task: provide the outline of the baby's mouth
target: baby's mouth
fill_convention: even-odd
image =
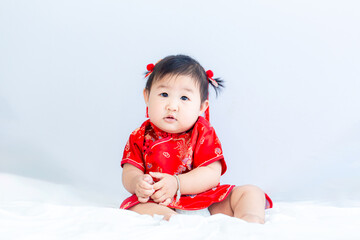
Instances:
[[[171,116],[166,116],[164,119],[168,121],[177,121],[177,119],[173,116],[169,115]]]

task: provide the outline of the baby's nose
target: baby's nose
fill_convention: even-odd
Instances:
[[[172,100],[168,102],[167,106],[167,110],[172,111],[177,111],[178,109],[178,105],[176,101]]]

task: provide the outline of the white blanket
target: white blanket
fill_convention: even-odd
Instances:
[[[153,216],[139,215],[133,212],[99,204],[95,204],[82,199],[75,188],[7,174],[0,174],[0,240],[15,239],[87,239],[176,239],[256,239],[267,240],[274,239],[279,240],[300,239],[305,240],[318,239],[360,239],[360,207],[355,207],[357,203],[344,207],[334,206],[323,203],[307,202],[275,202],[274,208],[266,211],[266,221],[264,225],[247,223],[241,220],[219,214],[208,217],[180,215],[172,217],[169,222],[162,220],[161,216]]]

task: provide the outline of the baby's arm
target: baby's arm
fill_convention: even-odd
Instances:
[[[181,194],[195,194],[203,192],[208,190],[218,185],[220,181],[222,167],[220,161],[217,161],[206,166],[196,168],[187,173],[179,175],[180,184],[180,188]],[[175,194],[177,190],[177,183],[176,178],[168,174],[160,173],[150,173],[151,176],[161,180],[153,185],[155,192],[151,197],[155,202],[162,203],[169,198],[172,198]]]
[[[126,163],[123,167],[122,179],[125,189],[131,193],[136,195],[138,198],[139,202],[146,202],[148,201],[150,197],[155,191],[153,187],[153,180],[151,176],[147,174],[145,174],[138,168],[130,164]]]

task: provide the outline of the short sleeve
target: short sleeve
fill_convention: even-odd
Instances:
[[[136,129],[130,136],[128,140],[124,149],[123,158],[121,162],[121,166],[122,168],[125,163],[129,163],[143,171],[145,171],[145,170],[142,153],[142,144],[140,143],[144,142],[140,140],[144,138],[142,138],[140,132],[139,134],[140,129]]]
[[[195,125],[193,134],[196,139],[196,145],[194,151],[193,166],[194,168],[199,167],[206,166],[216,161],[220,161],[222,166],[222,176],[226,171],[227,167],[223,155],[223,153],[220,141],[216,134],[214,129],[206,120],[201,117],[201,120],[199,117],[198,123]]]

